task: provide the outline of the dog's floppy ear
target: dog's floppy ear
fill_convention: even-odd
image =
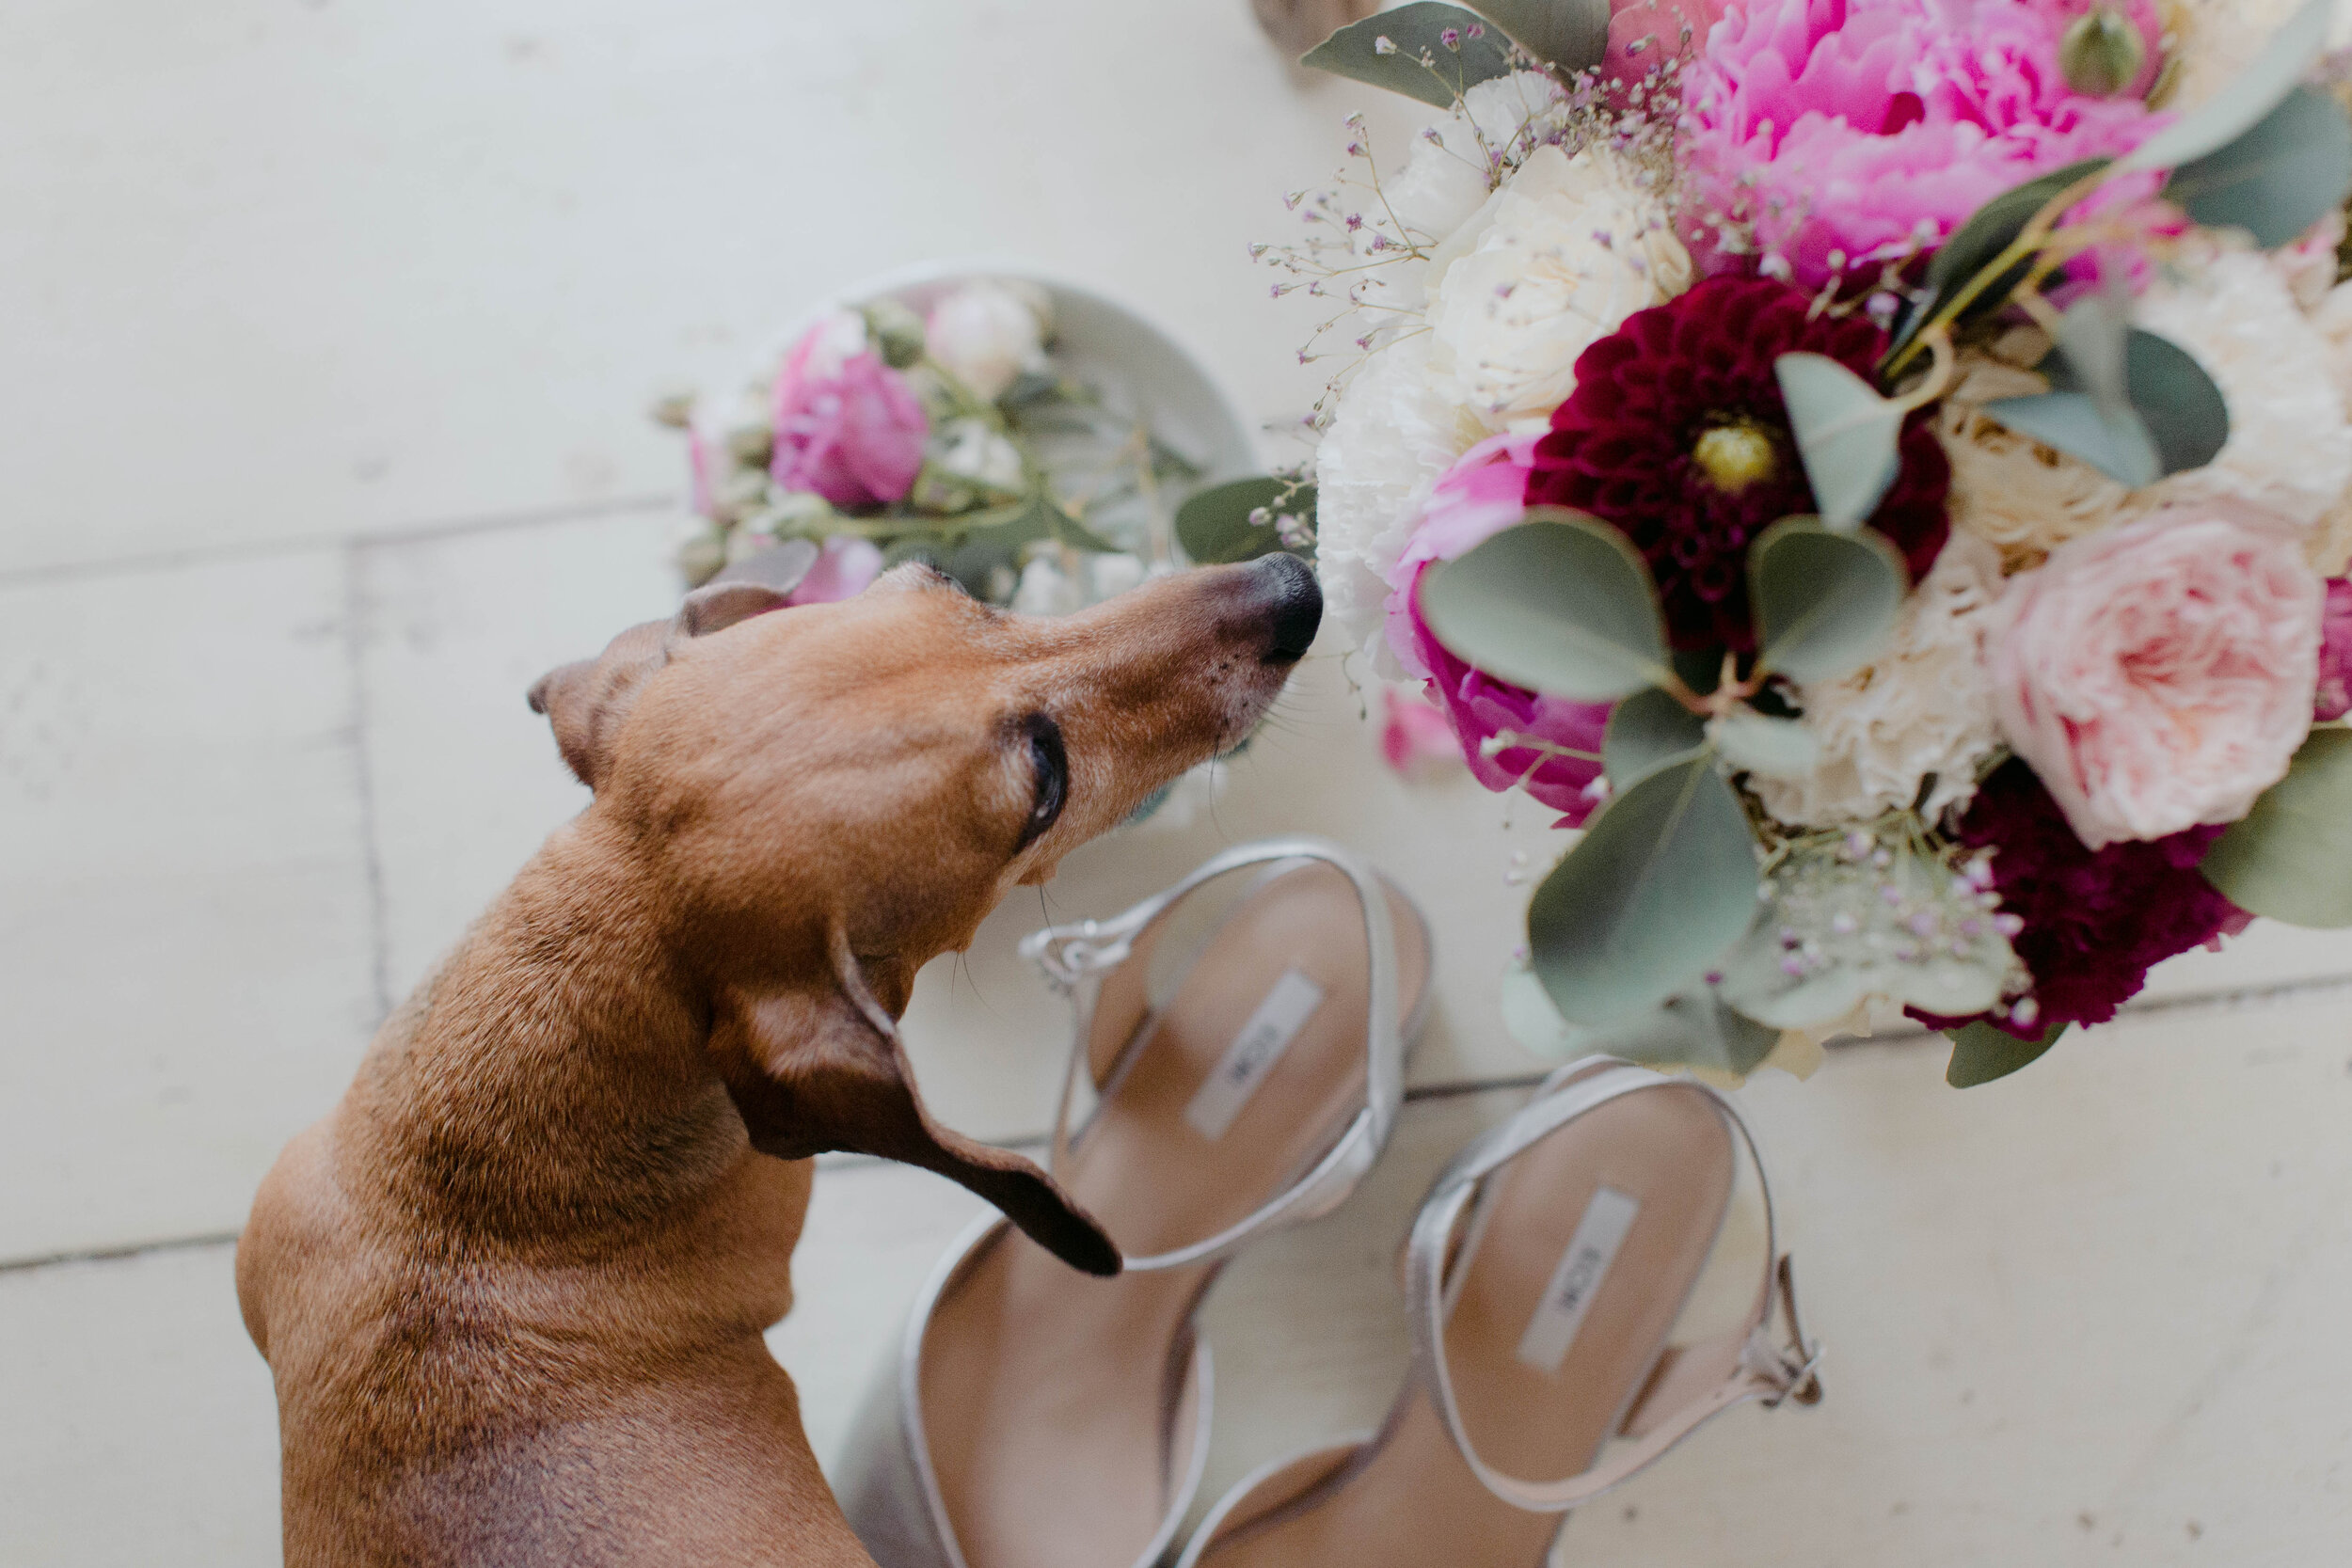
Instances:
[[[548,717],[564,759],[580,782],[595,789],[606,768],[608,744],[644,679],[666,664],[675,640],[708,635],[760,613],[786,607],[787,593],[762,582],[716,581],[689,594],[676,615],[668,621],[644,623],[620,633],[597,658],[563,665],[535,682],[526,696],[532,710]]]
[[[1049,1175],[1020,1155],[976,1142],[935,1123],[922,1104],[895,1022],[866,990],[836,931],[835,966],[847,982],[739,1002],[723,1012],[712,1036],[722,1072],[756,1148],[780,1158],[798,1159],[831,1150],[864,1153],[930,1170],[957,1181],[996,1207],[1034,1241],[1074,1268],[1098,1276],[1117,1275],[1122,1266],[1119,1251],[1097,1222],[1076,1206]]]

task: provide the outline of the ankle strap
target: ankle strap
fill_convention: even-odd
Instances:
[[[1040,966],[1050,983],[1073,999],[1076,1024],[1055,1119],[1049,1169],[1059,1173],[1067,1167],[1077,1084],[1089,1062],[1103,979],[1140,954],[1147,961],[1156,924],[1187,895],[1217,878],[1249,866],[1289,861],[1323,861],[1345,874],[1358,898],[1365,926],[1370,990],[1366,1036],[1366,1104],[1334,1146],[1301,1178],[1246,1218],[1216,1235],[1168,1252],[1123,1260],[1127,1273],[1179,1268],[1219,1259],[1268,1229],[1318,1217],[1339,1205],[1371,1167],[1392,1132],[1403,1095],[1404,1046],[1412,1026],[1401,1014],[1397,942],[1386,884],[1371,867],[1343,847],[1324,839],[1295,835],[1238,846],[1211,859],[1174,885],[1108,920],[1081,922],[1040,930],[1022,941],[1019,951]],[[1133,1035],[1121,1043],[1122,1055],[1149,1034],[1150,1019],[1139,1016]]]
[[[1417,1217],[1408,1241],[1406,1282],[1414,1343],[1414,1375],[1424,1381],[1459,1452],[1487,1489],[1521,1510],[1564,1513],[1623,1482],[1721,1412],[1748,1402],[1816,1403],[1820,1398],[1818,1346],[1804,1338],[1798,1316],[1790,1261],[1780,1254],[1769,1179],[1751,1132],[1728,1098],[1695,1081],[1674,1079],[1611,1058],[1594,1058],[1555,1074],[1522,1111],[1470,1144],[1440,1175]],[[1443,1346],[1453,1239],[1483,1182],[1504,1164],[1567,1123],[1615,1099],[1671,1084],[1708,1095],[1756,1168],[1767,1214],[1767,1265],[1755,1305],[1743,1324],[1726,1335],[1671,1350],[1657,1369],[1621,1427],[1630,1446],[1581,1474],[1553,1482],[1530,1482],[1497,1471],[1475,1451],[1461,1413]],[[1774,1316],[1785,1317],[1785,1340],[1772,1334]]]

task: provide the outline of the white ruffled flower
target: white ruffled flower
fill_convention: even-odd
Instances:
[[[1434,390],[1429,367],[1429,339],[1422,335],[1402,340],[1374,353],[1343,391],[1316,451],[1316,552],[1327,618],[1343,628],[1353,645],[1372,647],[1377,671],[1398,674],[1381,634],[1388,580],[1420,520],[1436,482],[1482,432],[1463,430],[1456,411]]]
[[[940,452],[936,460],[942,471],[1004,492],[1017,492],[1023,488],[1025,474],[1021,451],[1008,437],[993,430],[983,420],[972,418],[950,422],[934,438]]]
[[[1519,162],[1565,123],[1565,99],[1557,83],[1547,73],[1528,71],[1483,82],[1470,88],[1461,106],[1418,139],[1403,168],[1383,181],[1381,190],[1388,208],[1414,244],[1437,245],[1474,217],[1488,197],[1498,176]]]
[[[1956,536],[1969,535],[1995,546],[2012,570],[2035,564],[2060,543],[2117,522],[2131,493],[2096,468],[2023,436],[1984,412],[1985,404],[2001,398],[2040,395],[2049,388],[2043,376],[1994,359],[1971,357],[1952,393],[1938,406],[1937,428],[1952,467],[1947,508]]]
[[[1620,159],[1591,147],[1571,157],[1554,146],[1535,148],[1519,169],[1432,258],[1429,310],[1435,375],[1444,394],[1496,430],[1549,414],[1573,389],[1575,362],[1587,347],[1614,331],[1635,311],[1668,301],[1691,286],[1693,266],[1657,197],[1638,185]]]
[[[1809,773],[1781,780],[1751,774],[1750,785],[1774,817],[1795,826],[1866,821],[1917,801],[1924,782],[1934,777],[1920,811],[1929,820],[1965,804],[1975,792],[1977,766],[2000,743],[1983,650],[1989,611],[2002,594],[2001,564],[1998,550],[1981,539],[1956,531],[1908,603],[1886,649],[1870,665],[1840,681],[1801,689],[1804,721],[1820,743],[1820,760]]]
[[[2227,443],[2210,466],[2173,475],[2135,494],[2128,511],[2135,515],[2180,502],[2220,498],[2243,499],[2309,529],[2328,515],[2352,482],[2352,434],[2328,350],[2266,256],[2248,250],[2226,250],[2200,265],[2185,284],[2158,283],[2134,309],[2137,324],[2180,344],[2213,376],[2230,410],[2231,431]]]
[[[1047,368],[1044,345],[1051,329],[1051,302],[1042,291],[1031,285],[1009,280],[978,279],[951,290],[931,306],[926,324],[926,347],[930,356],[983,399],[994,402],[1025,372],[1042,373]]]

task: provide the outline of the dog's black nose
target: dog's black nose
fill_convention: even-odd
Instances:
[[[1263,578],[1261,588],[1271,603],[1272,643],[1265,657],[1268,662],[1291,663],[1304,656],[1317,635],[1323,612],[1323,596],[1313,570],[1302,560],[1286,552],[1261,557],[1250,568]]]

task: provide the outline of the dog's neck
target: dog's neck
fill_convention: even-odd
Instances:
[[[706,1055],[710,1016],[651,879],[592,812],[557,832],[378,1034],[339,1119],[339,1158],[370,1166],[358,1188],[380,1192],[490,1248],[564,1250],[571,1242],[608,1245],[619,1232],[652,1223],[718,1178],[745,1148],[741,1123]]]

